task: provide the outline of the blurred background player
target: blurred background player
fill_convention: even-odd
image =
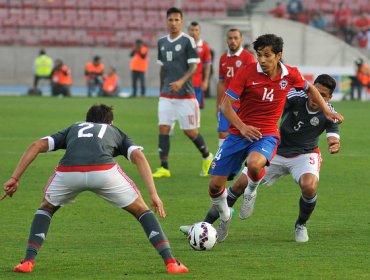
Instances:
[[[82,192],[88,190],[96,194],[113,205],[129,212],[140,222],[149,240],[164,260],[168,273],[185,273],[189,270],[174,258],[167,238],[164,234],[156,217],[149,209],[139,191],[132,180],[124,173],[113,158],[120,154],[135,164],[150,194],[150,204],[154,212],[158,211],[161,218],[166,216],[162,202],[157,193],[155,185],[151,175],[150,167],[142,151],[143,147],[135,145],[127,135],[113,125],[113,114],[112,107],[102,104],[91,106],[86,115],[86,122],[76,123],[67,128],[56,133],[33,142],[27,149],[13,172],[11,177],[3,186],[4,190],[9,197],[13,196],[19,185],[19,181],[22,175],[38,154],[61,149],[66,150],[64,155],[54,173],[48,181],[40,208],[36,212],[31,227],[25,258],[21,263],[14,267],[14,272],[20,272],[27,273],[32,272],[35,263],[35,259],[47,235],[51,220],[56,211],[63,205],[74,200]]]
[[[72,84],[72,77],[71,70],[64,64],[62,60],[58,59],[55,60],[55,65],[52,71],[51,76],[51,92],[52,96],[57,96],[61,95],[63,96],[70,97],[71,95],[70,88]]]
[[[204,102],[204,91],[208,89],[212,61],[210,48],[207,43],[200,38],[201,30],[200,24],[195,21],[190,23],[188,30],[188,34],[193,38],[195,42],[198,55],[200,59],[200,63],[198,63],[196,71],[192,77],[192,81],[197,101],[198,101],[200,109],[203,109],[205,105]]]
[[[216,111],[218,123],[218,134],[219,138],[218,142],[220,147],[227,136],[230,123],[225,117],[222,112],[220,106],[225,95],[225,91],[228,87],[232,78],[233,78],[241,66],[256,62],[255,57],[247,50],[242,48],[243,37],[240,30],[235,28],[227,30],[226,37],[226,41],[228,46],[228,50],[220,57],[219,64],[219,79],[217,87],[217,92]],[[240,106],[239,100],[232,105],[236,112]]]
[[[241,68],[231,82],[227,90],[226,95],[221,105],[222,112],[230,122],[229,134],[215,156],[210,168],[211,179],[209,185],[209,194],[213,204],[220,215],[220,223],[218,229],[218,242],[224,241],[227,236],[231,218],[231,210],[228,206],[227,201],[226,180],[238,174],[243,162],[247,159],[248,174],[248,189],[252,192],[256,189],[265,174],[265,166],[269,164],[275,154],[279,137],[277,124],[285,105],[286,97],[291,88],[301,89],[310,96],[312,100],[330,121],[343,122],[343,117],[339,114],[331,111],[316,88],[305,80],[297,68],[286,65],[281,62],[283,47],[283,39],[273,34],[266,34],[258,37],[253,44],[257,57],[258,63],[249,64]],[[232,104],[240,98],[240,108],[236,113]]]
[[[41,49],[39,52],[39,56],[35,59],[34,64],[34,82],[33,87],[35,91],[38,87],[38,83],[40,79],[43,79],[50,80],[50,76],[53,68],[53,62],[52,58],[47,55],[45,50]]]
[[[159,129],[158,149],[161,162],[161,167],[156,170],[153,174],[153,178],[171,177],[168,162],[168,158],[170,147],[170,132],[172,124],[178,121],[180,128],[184,133],[194,144],[201,153],[203,160],[200,176],[208,176],[208,170],[214,156],[209,152],[203,136],[197,131],[200,126],[199,105],[196,99],[191,80],[192,75],[195,73],[197,65],[200,61],[196,51],[196,46],[192,37],[182,32],[183,20],[183,14],[180,9],[173,7],[167,10],[167,26],[169,34],[159,39],[158,44],[158,62],[161,66],[160,71],[160,95],[158,107]]]
[[[92,62],[88,62],[85,67],[85,77],[87,85],[87,95],[88,97],[92,97],[93,92],[95,91],[99,93],[103,84],[103,80],[102,76],[104,71],[104,65],[101,61],[101,57],[99,56],[94,56],[93,60]]]
[[[119,77],[116,72],[116,69],[113,67],[109,67],[107,71],[107,75],[103,75],[103,80],[104,80],[102,88],[100,94],[99,92],[99,96],[106,97],[118,97],[120,92],[121,84],[120,78]]]
[[[364,62],[362,58],[360,58],[355,61],[355,76],[351,76],[351,77],[350,100],[354,100],[355,91],[357,91],[357,100],[362,100],[362,93],[364,92],[365,96],[364,94],[365,99],[367,99],[367,89],[369,84],[370,86],[370,70],[369,66],[365,63]]]
[[[148,71],[149,55],[149,49],[143,43],[142,39],[137,39],[135,43],[134,49],[130,53],[131,60],[130,61],[130,66],[132,81],[132,97],[137,97],[137,85],[138,81],[140,82],[141,92],[141,97],[144,97],[146,92],[145,79],[146,72]]]
[[[338,123],[330,122],[319,109],[316,103],[302,91],[297,91],[293,88],[288,94],[280,126],[281,137],[276,156],[272,160],[266,168],[266,173],[261,183],[271,186],[275,181],[284,176],[291,174],[295,182],[299,184],[301,191],[301,196],[299,200],[299,214],[295,224],[295,238],[296,242],[307,242],[309,239],[306,226],[306,223],[314,210],[316,205],[319,174],[322,160],[319,145],[319,137],[325,130],[327,140],[329,153],[334,154],[339,152],[340,148],[340,140]],[[227,200],[229,207],[233,207],[237,199],[244,193],[243,202],[241,206],[239,215],[242,220],[248,218],[252,215],[257,195],[257,188],[253,191],[245,187],[248,185],[247,168],[244,168],[238,179],[227,191],[228,195]],[[317,77],[314,82],[314,86],[318,89],[323,99],[327,102],[331,99],[336,86],[335,80],[330,76],[326,74],[322,74]],[[204,221],[212,224],[218,219],[219,215],[216,209],[211,207]],[[188,226],[180,226],[181,232],[186,232]],[[328,103],[329,108],[334,112],[334,108]]]

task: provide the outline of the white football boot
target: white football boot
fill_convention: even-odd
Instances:
[[[243,200],[239,210],[239,218],[241,219],[245,219],[249,218],[252,214],[254,209],[254,205],[256,200],[257,194],[257,189],[252,195],[248,195],[244,193],[243,198]]]
[[[295,241],[301,243],[307,242],[309,239],[306,226],[305,224],[301,225],[300,224],[296,224],[295,229]]]
[[[232,208],[229,208],[230,212],[230,216],[228,220],[226,221],[220,220],[219,226],[217,230],[217,242],[219,242],[219,243],[224,241],[228,235],[228,232],[230,224],[232,217]]]
[[[184,235],[188,236],[189,235],[189,231],[191,227],[191,225],[184,225],[179,227],[180,233],[181,231]]]

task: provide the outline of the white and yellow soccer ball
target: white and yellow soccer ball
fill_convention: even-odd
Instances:
[[[200,222],[193,225],[192,225],[189,231],[188,236],[188,241],[190,245],[194,250],[201,251],[206,250],[210,250],[216,245],[217,241],[217,232],[215,228],[210,224],[206,222]]]

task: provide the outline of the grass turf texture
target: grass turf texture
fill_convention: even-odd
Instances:
[[[336,155],[328,155],[325,138],[321,139],[323,159],[317,208],[308,224],[310,240],[306,245],[294,243],[294,224],[298,210],[299,188],[288,176],[271,187],[261,187],[253,216],[248,221],[240,221],[236,214],[232,222],[229,236],[226,241],[208,252],[197,252],[192,250],[178,229],[180,225],[201,221],[210,205],[207,189],[209,179],[198,177],[201,166],[201,158],[193,145],[176,126],[175,135],[171,137],[170,167],[172,178],[156,180],[157,189],[164,203],[168,216],[160,222],[170,242],[176,257],[189,267],[191,273],[175,277],[184,279],[370,279],[370,185],[370,103],[341,102],[333,104],[347,119],[341,127],[342,151]],[[21,179],[19,190],[12,199],[7,198],[0,203],[0,234],[1,238],[0,279],[174,279],[172,275],[166,275],[162,260],[147,240],[139,223],[127,213],[112,206],[90,193],[84,193],[79,196],[76,203],[60,209],[53,218],[47,239],[38,256],[34,271],[29,275],[14,274],[12,269],[23,257],[32,218],[41,201],[42,190],[63,152],[63,151],[39,155]],[[131,136],[135,143],[142,145],[153,170],[158,167],[159,161],[157,151],[157,99],[107,99],[28,97],[0,97],[0,177],[3,183],[7,180],[23,152],[32,141],[66,127],[78,120],[84,120],[86,111],[92,104],[102,102],[115,107],[115,124]],[[214,100],[206,100],[206,109],[202,111],[202,132],[212,152],[216,153],[217,139]],[[147,192],[134,165],[120,157],[118,161],[123,169],[136,183],[147,201]],[[235,209],[237,214],[241,202],[237,202]]]

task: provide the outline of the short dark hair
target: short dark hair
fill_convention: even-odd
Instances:
[[[276,54],[283,51],[283,40],[281,37],[277,36],[274,34],[266,34],[259,36],[253,43],[253,47],[256,52],[268,46],[271,46],[272,51]]]
[[[46,51],[44,49],[40,49],[39,51],[39,55],[45,55],[46,53]]]
[[[180,14],[181,18],[183,18],[183,13],[181,9],[174,7],[172,7],[168,9],[166,13],[167,18],[172,14],[176,13]]]
[[[197,26],[201,26],[200,25],[197,21],[192,21],[189,26],[189,27],[193,26],[193,27]]]
[[[113,106],[108,106],[104,104],[95,104],[89,109],[86,115],[86,121],[89,122],[98,123],[102,123],[111,124],[113,120]]]
[[[239,32],[240,36],[243,37],[241,32],[240,29],[236,28],[231,28],[227,31],[226,35],[228,35],[229,32]]]
[[[314,84],[318,83],[322,85],[330,90],[330,93],[331,95],[334,91],[336,87],[336,82],[334,78],[327,74],[321,74],[314,80]]]
[[[93,61],[95,62],[100,61],[101,57],[97,55],[93,57]]]

